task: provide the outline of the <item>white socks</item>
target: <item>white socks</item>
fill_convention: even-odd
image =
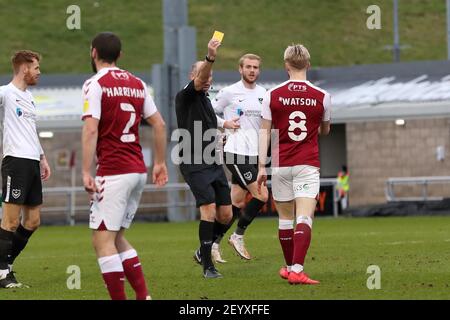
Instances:
[[[102,273],[119,272],[124,272],[123,266],[122,265],[122,261],[119,254],[98,258],[98,263],[100,267]]]

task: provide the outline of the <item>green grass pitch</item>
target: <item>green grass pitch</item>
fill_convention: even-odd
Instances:
[[[255,258],[248,262],[238,258],[225,240],[222,244],[223,257],[229,262],[217,267],[225,278],[206,280],[202,278],[201,268],[193,262],[192,255],[198,244],[198,222],[178,223],[135,223],[128,232],[128,238],[138,250],[151,294],[154,299],[276,299],[450,299],[450,264],[449,258],[450,236],[450,217],[406,217],[402,218],[319,218],[314,221],[312,243],[305,264],[306,270],[312,278],[320,280],[321,284],[317,286],[291,286],[277,275],[283,260],[277,236],[277,218],[257,218],[249,228],[246,237],[247,248]],[[18,279],[32,287],[26,289],[0,290],[0,300],[11,299],[108,299],[90,241],[91,233],[87,226],[81,225],[73,227],[41,227],[32,238],[28,246],[15,263]],[[366,284],[369,275],[366,268],[371,265],[378,265],[381,270],[381,289],[368,290]],[[66,282],[70,275],[66,272],[69,265],[78,265],[81,271],[81,289],[68,290]],[[135,296],[127,283],[127,292],[129,299]]]

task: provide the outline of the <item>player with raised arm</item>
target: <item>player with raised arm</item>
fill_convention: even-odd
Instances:
[[[279,238],[286,264],[279,273],[282,278],[287,279],[290,284],[318,284],[320,281],[312,280],[304,271],[304,262],[310,244],[312,226],[320,185],[320,168],[318,134],[327,135],[330,130],[330,95],[324,90],[314,85],[307,80],[306,73],[310,66],[310,55],[306,47],[300,44],[287,46],[284,55],[285,67],[289,75],[289,80],[268,91],[263,102],[259,157],[259,170],[257,182],[259,187],[266,182],[267,174],[265,166],[271,128],[275,130],[279,141],[272,141],[272,191],[279,217]],[[295,232],[293,224],[296,216],[296,223]]]
[[[144,82],[129,72],[118,68],[115,64],[121,53],[121,41],[114,33],[102,32],[93,39],[91,46],[92,67],[96,74],[84,83],[83,88],[84,111],[83,115],[84,125],[82,135],[83,161],[83,181],[85,188],[92,196],[90,227],[93,231],[92,240],[104,281],[111,298],[115,300],[126,300],[124,285],[125,276],[136,293],[136,299],[141,300],[150,298],[140,261],[136,251],[124,236],[125,230],[129,228],[138,207],[142,192],[147,180],[147,169],[145,165],[139,141],[139,125],[142,118],[154,129],[154,150],[155,156],[152,177],[153,183],[162,186],[168,181],[167,169],[165,164],[166,136],[165,124],[150,95]],[[95,180],[91,174],[91,169],[96,154],[98,160]]]
[[[224,147],[224,161],[227,167],[232,174],[232,182],[231,193],[233,216],[232,225],[236,218],[239,218],[235,231],[229,238],[229,243],[242,258],[250,261],[251,257],[244,244],[244,233],[267,201],[268,197],[268,190],[264,186],[259,193],[256,181],[258,172],[257,158],[258,154],[258,132],[261,121],[261,105],[266,89],[256,84],[260,73],[261,58],[254,54],[245,54],[239,60],[239,72],[242,78],[237,82],[220,90],[212,102],[213,107],[217,113],[224,113],[224,120],[234,120],[237,116],[240,125],[240,129],[226,130],[226,143]],[[213,243],[212,256],[217,262],[224,263],[219,249],[220,237]],[[246,196],[250,191],[252,198],[246,206]]]

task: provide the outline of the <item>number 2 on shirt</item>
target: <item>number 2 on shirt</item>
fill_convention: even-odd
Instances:
[[[120,140],[125,143],[128,143],[133,142],[137,139],[133,133],[129,133],[129,132],[131,128],[134,124],[136,119],[136,114],[133,105],[126,103],[120,103],[120,109],[126,112],[130,112],[130,118],[125,127],[122,133]]]

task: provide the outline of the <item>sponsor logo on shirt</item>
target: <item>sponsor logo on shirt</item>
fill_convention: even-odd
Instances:
[[[111,72],[112,77],[117,80],[127,80],[125,81],[129,80],[129,75],[125,72],[118,72],[112,71],[114,72]]]
[[[29,120],[35,121],[36,119],[36,114],[29,112],[24,110],[19,107],[16,108],[16,113],[19,118],[21,117],[27,119],[31,119]]]
[[[298,92],[306,92],[307,90],[307,86],[303,84],[291,83],[288,85],[288,89],[289,91]]]

